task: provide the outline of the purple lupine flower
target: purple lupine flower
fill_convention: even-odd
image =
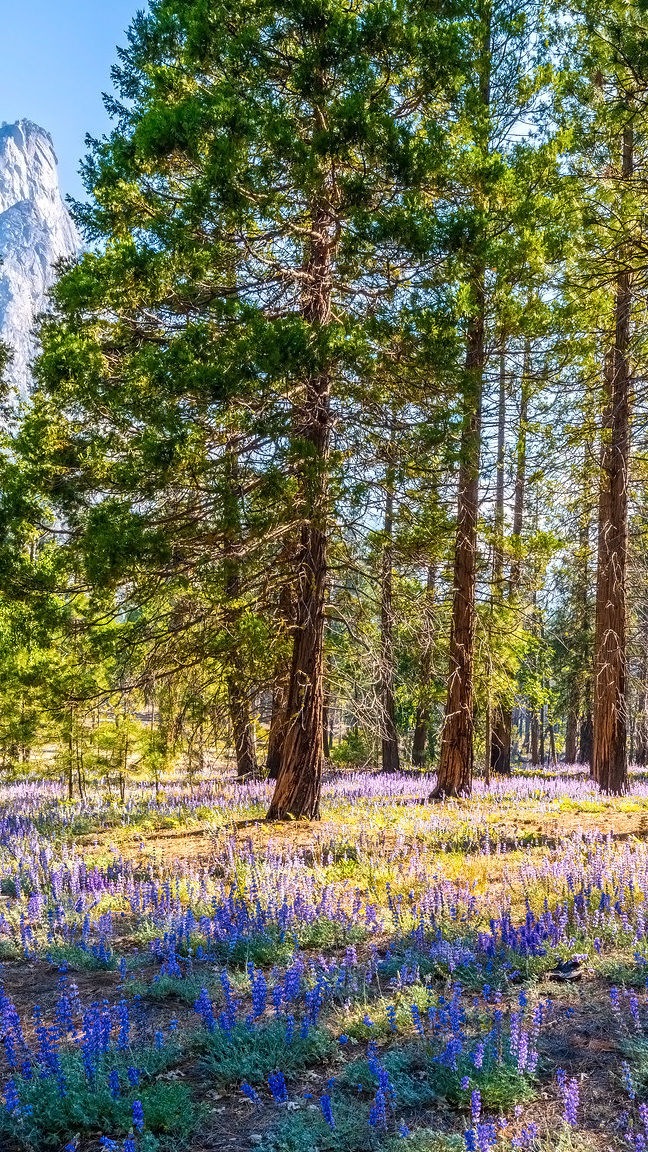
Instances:
[[[579,1093],[578,1082],[575,1078],[570,1079],[564,1092],[564,1120],[572,1127],[577,1127],[577,1115],[579,1103]]]
[[[474,1089],[471,1095],[471,1116],[473,1125],[477,1125],[479,1121],[481,1113],[481,1095],[479,1089]]]

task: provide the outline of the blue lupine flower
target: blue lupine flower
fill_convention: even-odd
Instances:
[[[625,1060],[622,1064],[622,1077],[624,1086],[631,1100],[634,1100],[636,1094],[631,1070],[627,1062]]]
[[[241,1090],[248,1098],[254,1102],[258,1102],[259,1098],[258,1094],[254,1088],[245,1081],[241,1086]]]
[[[144,1114],[143,1107],[140,1100],[134,1100],[132,1107],[133,1126],[137,1132],[142,1132],[144,1125]]]
[[[370,1126],[377,1128],[381,1127],[386,1129],[387,1125],[385,1096],[384,1092],[378,1089],[371,1108],[368,1122]]]
[[[288,1095],[284,1077],[280,1070],[276,1070],[268,1076],[268,1084],[273,1098],[276,1102],[280,1103],[284,1102],[288,1099]]]
[[[320,1098],[321,1109],[325,1121],[330,1129],[332,1130],[336,1127],[334,1118],[332,1113],[332,1109],[330,1095],[326,1094]]]
[[[206,989],[202,988],[199,996],[195,1002],[194,1009],[201,1017],[204,1025],[209,1032],[214,1032],[216,1025],[213,1010],[212,1002]]]
[[[120,1085],[119,1074],[117,1070],[113,1068],[108,1077],[108,1083],[111,1096],[116,1099],[120,1094]]]
[[[4,1093],[6,1110],[11,1115],[20,1113],[20,1101],[13,1078],[10,1078],[7,1082]]]

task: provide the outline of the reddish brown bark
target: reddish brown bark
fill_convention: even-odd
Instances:
[[[607,360],[605,379],[607,402],[602,440],[601,481],[599,503],[598,561],[597,570],[592,775],[603,791],[618,794],[627,791],[626,636],[626,589],[628,514],[628,468],[630,441],[629,400],[631,374],[629,356],[632,290],[630,272],[624,268],[617,275],[614,343]],[[633,169],[633,127],[629,125],[624,129],[622,177],[629,180]]]
[[[324,372],[305,381],[303,401],[296,417],[296,434],[304,455],[299,471],[300,501],[304,513],[297,567],[295,632],[287,702],[287,727],[276,785],[267,819],[318,818],[323,766],[323,745],[322,736],[324,700],[323,667],[324,612],[327,578],[327,520],[328,486],[327,481],[330,429],[330,376]],[[331,253],[334,246],[334,223],[328,208],[320,207],[313,213],[310,249],[306,263],[303,311],[304,318],[316,329],[329,324],[331,311]]]

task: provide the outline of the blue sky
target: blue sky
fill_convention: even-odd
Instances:
[[[22,117],[34,120],[52,134],[58,156],[62,191],[77,196],[82,195],[82,186],[77,173],[80,159],[84,155],[84,134],[100,135],[108,125],[101,98],[101,93],[110,89],[110,69],[116,58],[116,45],[125,43],[125,31],[136,11],[146,6],[142,0],[15,0],[0,0],[0,121],[12,122]]]

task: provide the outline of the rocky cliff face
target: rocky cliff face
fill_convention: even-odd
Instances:
[[[56,161],[52,140],[48,133],[28,120],[21,120],[16,123],[0,125],[0,340],[10,347],[13,358],[8,370],[9,382],[24,396],[31,384],[30,364],[36,351],[33,329],[35,317],[47,307],[47,292],[55,276],[54,267],[59,260],[74,255],[78,249],[78,236],[59,192]]]

